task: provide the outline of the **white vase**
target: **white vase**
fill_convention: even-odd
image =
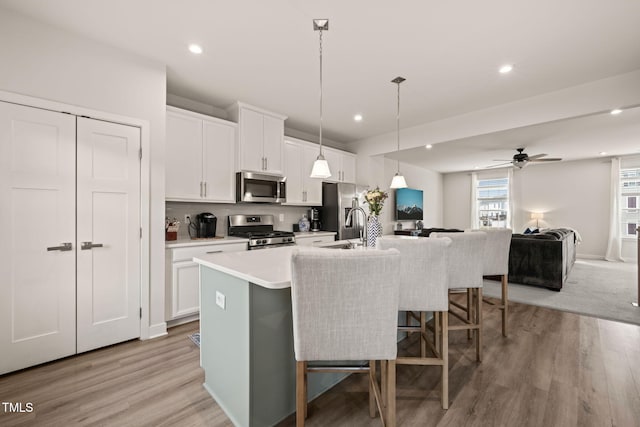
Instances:
[[[374,215],[370,215],[367,220],[367,245],[370,247],[376,247],[377,238],[382,235],[382,225],[380,221],[378,216]]]

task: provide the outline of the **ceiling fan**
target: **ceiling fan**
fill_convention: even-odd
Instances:
[[[506,163],[490,166],[493,167],[498,167],[510,164],[519,169],[523,168],[530,162],[546,162],[561,161],[561,158],[542,158],[547,156],[547,154],[539,154],[530,156],[524,152],[525,148],[517,148],[518,153],[514,155],[512,160],[509,161],[505,160],[494,160],[497,161],[505,161]]]

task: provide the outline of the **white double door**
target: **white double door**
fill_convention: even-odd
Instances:
[[[138,337],[140,333],[140,133],[139,128],[56,112],[0,102],[0,293],[0,374]]]

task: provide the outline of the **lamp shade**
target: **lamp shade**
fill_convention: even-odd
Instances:
[[[321,154],[314,162],[310,176],[312,178],[318,178],[322,179],[331,177],[331,174],[328,163]]]
[[[407,184],[405,179],[403,175],[401,175],[398,173],[396,173],[393,178],[391,183],[390,188],[394,189],[403,188],[407,188]]]
[[[531,215],[531,219],[539,220],[544,218],[544,213],[540,212],[532,212]]]

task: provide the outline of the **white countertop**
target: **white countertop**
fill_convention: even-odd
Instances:
[[[291,260],[292,250],[301,248],[296,246],[285,246],[271,249],[254,250],[239,252],[226,252],[211,254],[193,258],[196,263],[250,282],[269,289],[281,289],[290,287],[291,279]]]
[[[165,248],[167,249],[183,247],[200,246],[209,245],[217,245],[237,243],[248,242],[249,239],[230,236],[226,236],[223,238],[199,239],[191,240],[193,239],[183,239],[172,241],[167,241],[165,244]]]
[[[319,247],[298,246],[292,245],[269,249],[255,250],[236,252],[225,252],[205,255],[193,258],[193,261],[203,266],[216,270],[269,289],[281,289],[290,287],[291,279],[291,258],[293,250],[317,250]],[[335,242],[327,242],[325,246],[331,246],[342,243],[349,243],[350,241],[344,240]],[[375,248],[360,247],[355,250],[375,250]],[[338,249],[325,249],[329,250],[340,250]],[[354,242],[359,240],[354,238]]]

